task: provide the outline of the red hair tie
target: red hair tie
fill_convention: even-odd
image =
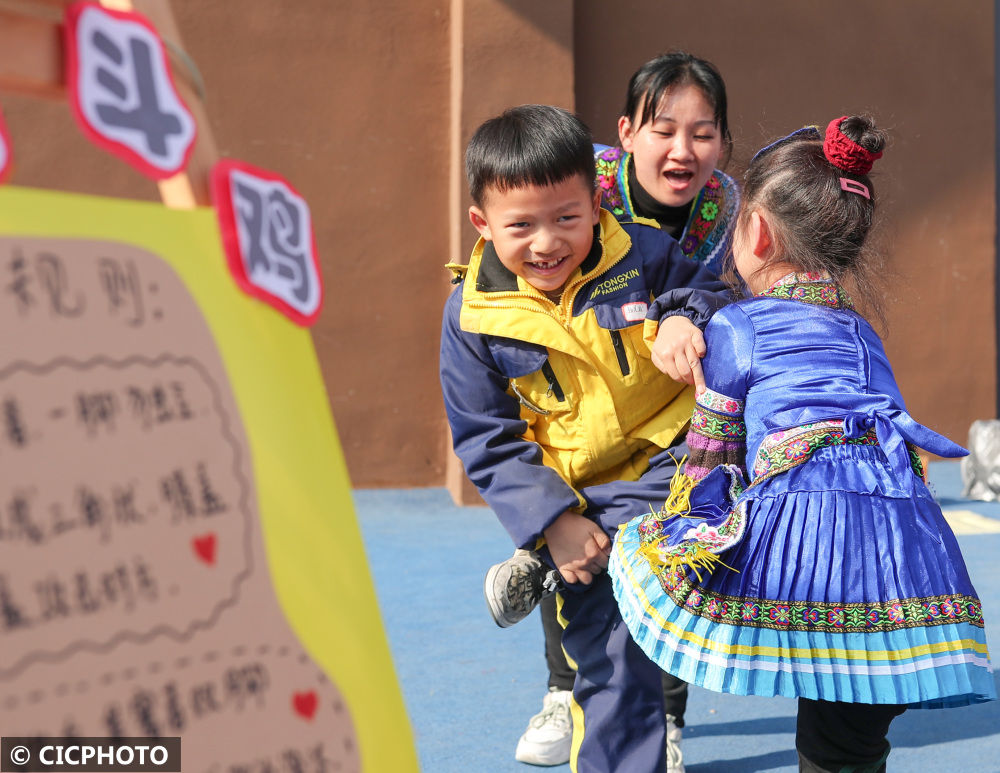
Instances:
[[[840,170],[861,175],[866,175],[871,171],[874,161],[882,157],[882,152],[872,153],[852,140],[841,131],[839,124],[849,116],[845,115],[830,122],[827,127],[824,142],[824,153],[828,161]]]

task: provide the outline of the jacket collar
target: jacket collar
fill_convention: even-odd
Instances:
[[[483,246],[482,255],[476,280],[476,290],[482,293],[499,292],[514,292],[518,290],[517,275],[504,266],[498,256],[492,241],[486,241]],[[599,265],[603,251],[601,240],[601,227],[598,223],[593,230],[593,241],[590,251],[580,266],[581,275],[586,275]]]

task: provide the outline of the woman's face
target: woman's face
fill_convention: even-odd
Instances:
[[[619,119],[619,137],[624,150],[633,154],[633,161],[638,183],[662,205],[682,206],[690,203],[702,189],[716,167],[723,148],[723,140],[714,116],[714,109],[700,89],[692,84],[677,86],[664,94],[651,120],[637,127],[638,115],[631,118],[623,116]]]

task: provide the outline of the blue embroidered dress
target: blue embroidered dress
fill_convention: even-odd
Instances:
[[[616,536],[609,567],[619,605],[632,636],[658,665],[688,682],[723,692],[930,708],[969,704],[995,698],[981,608],[954,536],[923,481],[913,445],[948,458],[965,454],[963,449],[914,421],[907,413],[879,338],[835,284],[814,275],[792,274],[760,296],[728,306],[714,316],[706,331],[708,352],[703,364],[709,389],[699,398],[688,439],[694,461],[684,471],[700,482],[689,493],[690,510],[684,516],[648,513],[625,524]]]
[[[735,180],[717,168],[691,204],[690,213],[682,233],[676,238],[683,252],[690,258],[704,265],[717,276],[722,274],[740,201],[739,187]],[[617,147],[595,144],[595,158],[597,181],[602,193],[602,206],[612,212],[619,221],[638,217],[630,190],[628,170],[631,154]]]

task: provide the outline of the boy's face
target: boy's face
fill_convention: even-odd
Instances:
[[[581,175],[574,175],[554,185],[543,186],[529,185],[504,191],[488,188],[482,207],[472,206],[469,211],[470,219],[483,238],[492,241],[502,265],[540,291],[554,298],[560,293],[571,275],[587,256],[593,244],[593,228],[599,221],[600,191],[592,189]]]

